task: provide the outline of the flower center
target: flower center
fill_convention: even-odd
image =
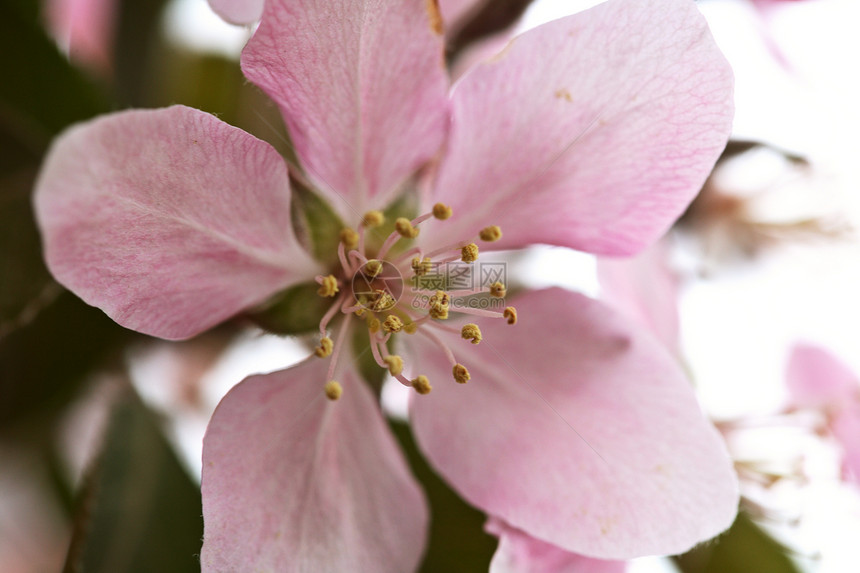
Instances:
[[[369,346],[376,364],[400,382],[422,395],[433,389],[426,374],[416,374],[412,379],[403,374],[406,366],[401,356],[389,353],[389,344],[393,337],[418,334],[427,338],[440,348],[451,364],[453,379],[460,384],[468,382],[471,376],[466,366],[457,360],[454,350],[438,336],[438,332],[454,332],[472,344],[479,344],[483,336],[477,324],[469,323],[457,329],[444,322],[454,313],[506,319],[508,324],[516,324],[516,308],[504,305],[505,284],[497,279],[490,284],[477,284],[459,284],[451,278],[451,268],[470,273],[480,253],[476,241],[492,242],[501,238],[501,230],[496,226],[484,228],[474,237],[426,253],[418,246],[395,255],[391,250],[399,241],[415,239],[421,231],[421,224],[432,218],[443,221],[452,215],[451,207],[439,203],[429,212],[413,219],[399,218],[395,221],[395,229],[385,240],[374,258],[368,258],[365,235],[385,222],[381,211],[369,211],[363,218],[358,230],[348,228],[341,230],[338,251],[340,267],[336,274],[316,277],[320,297],[335,299],[320,322],[320,343],[315,349],[316,356],[330,360],[324,391],[329,400],[337,400],[344,389],[333,378],[351,320],[363,320],[369,339]],[[462,303],[466,297],[487,292],[497,310]],[[328,326],[337,314],[345,315],[334,340],[329,335]]]

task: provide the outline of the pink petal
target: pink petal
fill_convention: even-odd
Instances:
[[[669,244],[662,240],[635,257],[622,259],[598,257],[597,266],[601,292],[600,298],[648,329],[672,352],[678,356],[680,352],[678,297],[679,279],[670,268],[668,258],[670,254]]]
[[[820,407],[856,396],[860,389],[860,381],[854,373],[836,357],[823,348],[807,344],[798,344],[792,350],[787,371],[787,385],[794,405],[802,407]]]
[[[473,69],[454,88],[452,130],[433,199],[451,204],[454,209],[452,235],[465,237],[490,224],[500,224],[505,234],[496,247],[513,248],[536,242],[563,245],[600,254],[632,254],[658,238],[684,210],[701,186],[728,139],[732,116],[732,72],[716,45],[694,3],[687,0],[611,0],[592,9],[547,24],[521,35],[496,57]]]
[[[263,12],[264,0],[208,0],[211,9],[226,21],[233,24],[242,25],[251,24],[260,20]]]
[[[843,449],[843,459],[842,466],[844,479],[860,484],[860,401],[849,405],[836,415],[829,425],[834,436],[839,442]]]
[[[119,112],[73,127],[60,136],[49,152],[36,186],[35,203],[48,265],[55,278],[88,303],[99,307],[123,326],[159,337],[175,339],[193,336],[313,272],[314,265],[297,244],[291,228],[289,188],[285,165],[273,147],[203,112],[180,106],[159,110]]]
[[[444,67],[441,28],[434,29],[433,20],[439,15],[432,0],[392,0],[384,3],[365,0],[274,0],[267,2],[262,23],[242,54],[242,67],[247,77],[270,95],[282,108],[296,151],[308,173],[352,222],[368,208],[382,208],[406,178],[440,149],[447,124],[447,81]]]
[[[349,371],[339,378],[344,390],[341,399],[331,403],[323,394],[327,362],[312,359],[288,370],[249,378],[232,389],[222,401],[213,416],[204,439],[202,487],[205,533],[201,559],[204,571],[237,571],[403,573],[416,569],[425,541],[428,512],[424,498],[368,390],[356,375]]]
[[[509,526],[499,519],[491,519],[487,525],[487,531],[499,537],[499,545],[490,565],[490,573],[624,573],[628,567],[625,561],[611,561],[594,559],[568,552],[560,548],[536,539],[517,529]]]
[[[422,347],[420,369],[430,377],[434,391],[413,401],[413,422],[419,444],[437,470],[470,502],[535,537],[572,552],[603,559],[624,559],[642,555],[679,553],[731,526],[738,500],[736,474],[719,435],[701,413],[689,383],[677,363],[660,344],[603,305],[578,294],[555,289],[525,294],[513,301],[521,320],[512,327],[493,319],[478,321],[485,338],[478,346],[468,346],[456,335],[446,336],[458,358],[471,372],[471,381],[463,387],[451,381],[451,367],[435,347]]]

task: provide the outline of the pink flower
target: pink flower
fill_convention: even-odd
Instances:
[[[860,379],[843,362],[822,348],[806,344],[797,344],[791,353],[787,374],[787,383],[793,406],[797,408],[810,408],[823,412],[829,430],[843,449],[843,471],[844,479],[860,483]]]
[[[410,421],[427,458],[464,498],[524,534],[563,550],[606,559],[682,551],[731,525],[738,501],[736,479],[720,437],[701,412],[678,363],[647,333],[584,296],[556,289],[519,295],[503,312],[456,306],[458,292],[425,297],[405,295],[392,308],[382,293],[355,300],[349,289],[351,279],[373,277],[366,256],[391,263],[408,277],[424,260],[470,259],[473,240],[483,248],[516,248],[540,241],[604,254],[633,254],[661,235],[699,189],[725,143],[731,124],[731,74],[693,3],[685,0],[614,0],[523,34],[492,59],[470,70],[448,94],[439,15],[433,1],[267,1],[261,25],[241,56],[244,73],[280,105],[304,173],[294,172],[329,200],[348,228],[332,258],[341,262],[328,268],[309,257],[292,232],[288,168],[271,146],[204,113],[183,107],[117,113],[71,129],[54,144],[37,184],[36,205],[49,266],[58,280],[129,328],[164,338],[188,338],[292,285],[315,278],[333,305],[320,324],[319,354],[287,370],[248,378],[228,392],[210,421],[203,452],[204,570],[357,571],[401,573],[417,567],[426,536],[427,506],[372,396],[343,350],[350,332],[367,331],[375,359],[401,382],[429,395],[414,397]],[[373,234],[378,213],[404,190],[419,193],[423,215],[401,223],[381,247]],[[388,250],[416,227],[420,232],[409,251]],[[389,337],[401,355],[389,355]]]

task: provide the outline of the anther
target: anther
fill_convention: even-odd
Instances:
[[[398,217],[395,222],[395,231],[402,237],[411,239],[417,237],[420,231],[420,229],[413,227],[409,219],[402,217]]]
[[[343,392],[342,386],[336,380],[331,380],[325,384],[324,390],[326,397],[330,400],[334,401],[338,400],[341,396]]]
[[[489,292],[492,297],[502,298],[506,296],[506,288],[504,284],[500,282],[496,282],[491,284],[489,288]]]
[[[432,389],[428,378],[424,375],[419,375],[418,377],[411,381],[412,385],[416,392],[422,395],[428,394]]]
[[[472,344],[477,344],[481,342],[482,338],[482,334],[478,326],[474,323],[470,323],[463,326],[461,330],[461,334],[462,338],[467,340],[471,340]]]
[[[371,259],[362,267],[362,271],[366,276],[370,278],[374,278],[378,276],[381,272],[383,268],[382,264],[379,260]]]
[[[339,290],[336,278],[332,274],[322,278],[321,285],[317,292],[320,296],[325,297],[333,297]]]
[[[493,242],[498,240],[502,237],[502,233],[500,227],[495,225],[486,227],[479,232],[479,236],[482,241],[489,242]]]
[[[445,292],[438,289],[435,294],[430,297],[429,306],[429,313],[432,318],[443,320],[448,318],[448,314],[450,299],[449,295]]]
[[[478,247],[474,242],[462,247],[461,254],[461,259],[463,262],[470,263],[476,261],[478,257],[479,251]]]
[[[433,217],[439,220],[445,220],[451,217],[452,213],[453,213],[452,208],[442,203],[436,203],[433,207],[432,211]]]
[[[463,384],[467,383],[471,377],[469,372],[465,366],[459,363],[454,365],[453,370],[453,376],[456,382]]]
[[[348,250],[353,250],[357,248],[359,240],[359,235],[356,231],[351,228],[345,228],[340,231],[340,241],[344,246]]]
[[[411,264],[414,274],[419,277],[424,276],[430,273],[432,269],[432,260],[428,257],[424,257],[423,260],[419,257],[412,258]]]
[[[414,334],[417,332],[418,326],[415,322],[409,322],[403,325],[403,331],[407,334]]]
[[[398,317],[394,315],[389,315],[384,321],[382,325],[382,329],[387,333],[394,333],[399,332],[403,328],[403,324],[402,320]]]
[[[366,212],[362,220],[362,225],[365,227],[372,228],[381,226],[385,222],[385,218],[382,212],[374,210]]]
[[[402,374],[404,364],[403,360],[400,356],[396,355],[390,355],[383,358],[384,361],[388,366],[389,373],[393,376],[397,376]]]
[[[370,301],[366,301],[365,303],[371,311],[376,312],[386,311],[394,306],[396,302],[393,296],[388,292],[378,288],[374,293],[373,297]]]
[[[381,324],[378,319],[374,317],[370,317],[367,322],[368,328],[371,334],[376,334],[380,330]]]
[[[314,350],[314,354],[318,357],[323,358],[327,357],[332,354],[333,346],[333,341],[328,336],[321,338],[320,343]]]
[[[515,325],[517,321],[517,312],[515,308],[511,306],[509,306],[504,309],[503,315],[507,320],[508,325]]]

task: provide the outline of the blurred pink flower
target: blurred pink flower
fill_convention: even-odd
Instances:
[[[793,407],[819,410],[824,414],[828,429],[843,448],[843,471],[844,479],[860,483],[860,379],[838,358],[823,348],[806,344],[797,344],[791,353],[787,373],[787,383]]]
[[[426,536],[427,506],[372,396],[341,351],[354,329],[367,330],[375,360],[402,382],[430,395],[413,399],[411,417],[418,443],[429,460],[465,499],[528,535],[566,551],[607,559],[680,552],[730,526],[737,506],[737,482],[718,432],[702,416],[688,382],[672,357],[648,335],[592,299],[555,289],[516,296],[517,314],[451,305],[451,311],[472,317],[484,334],[467,343],[460,319],[441,321],[451,301],[414,306],[418,296],[406,296],[392,306],[361,306],[347,286],[371,255],[409,275],[425,256],[436,261],[466,260],[472,240],[497,250],[545,242],[603,254],[633,254],[660,236],[696,194],[726,142],[731,123],[731,74],[693,3],[685,0],[615,0],[522,34],[497,56],[471,69],[448,94],[439,14],[434,2],[273,0],[265,4],[261,25],[242,54],[243,72],[280,106],[305,174],[295,172],[329,200],[353,233],[340,241],[339,267],[325,269],[305,252],[293,232],[287,166],[271,146],[206,114],[186,107],[116,113],[70,129],[53,145],[37,184],[36,207],[49,267],[60,282],[128,328],[169,339],[191,337],[297,283],[315,278],[334,303],[320,324],[320,355],[285,371],[250,377],[232,389],[214,412],[204,443],[203,488],[205,537],[201,558],[204,570],[339,570],[400,573],[417,567]],[[402,235],[421,230],[410,252],[390,255],[396,232],[377,250],[369,251],[374,215],[417,180],[424,214],[401,226]],[[406,377],[384,343],[392,336],[404,352]],[[335,342],[326,336],[334,316],[342,316]]]
[[[95,72],[105,73],[110,72],[112,64],[111,54],[113,39],[116,4],[115,0],[46,0],[45,9],[47,28],[71,60],[83,65]]]

